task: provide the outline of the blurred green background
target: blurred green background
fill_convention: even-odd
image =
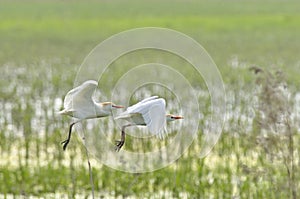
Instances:
[[[91,198],[91,188],[85,154],[79,140],[73,139],[67,152],[63,152],[60,143],[65,137],[70,119],[54,115],[61,107],[60,102],[68,90],[72,88],[74,78],[79,67],[86,55],[99,43],[112,35],[132,28],[147,27],[161,27],[174,29],[192,37],[204,47],[219,67],[226,88],[228,116],[221,139],[209,156],[203,159],[198,158],[200,136],[183,156],[170,166],[154,172],[142,174],[130,174],[113,170],[92,159],[95,190],[96,197],[169,198],[297,198],[299,188],[299,151],[300,61],[299,57],[300,47],[300,2],[295,0],[286,1],[282,0],[250,1],[242,0],[188,0],[140,1],[136,0],[94,1],[58,1],[54,0],[34,1],[0,0],[0,100],[1,104],[0,129],[0,198],[29,196],[39,198]],[[200,105],[205,116],[200,125],[209,117],[210,100],[208,96]],[[260,66],[265,72],[256,75],[248,69],[253,66]]]

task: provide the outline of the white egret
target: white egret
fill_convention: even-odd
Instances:
[[[73,117],[78,119],[78,120],[70,124],[68,138],[62,142],[64,151],[65,150],[71,138],[72,128],[75,124],[83,120],[97,118],[106,117],[112,115],[112,108],[125,108],[122,106],[116,105],[111,102],[105,102],[101,103],[95,102],[92,96],[98,85],[98,82],[93,80],[88,80],[81,85],[73,89],[68,92],[64,99],[64,109],[58,114],[67,115]]]
[[[158,136],[159,138],[163,138],[166,134],[165,126],[166,122],[174,121],[180,119],[184,118],[181,116],[177,116],[169,114],[166,114],[165,108],[166,104],[164,99],[157,96],[154,96],[147,98],[132,106],[128,107],[126,111],[122,113],[114,119],[124,119],[130,122],[129,124],[122,126],[121,136],[121,140],[116,142],[116,151],[119,151],[125,142],[125,128],[131,126],[135,126],[139,125],[143,126],[147,126],[151,134]]]

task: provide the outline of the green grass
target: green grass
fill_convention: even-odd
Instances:
[[[71,88],[78,68],[87,54],[99,43],[114,34],[132,28],[155,26],[174,29],[189,35],[203,45],[219,67],[227,90],[229,111],[239,111],[236,119],[232,119],[225,129],[220,140],[210,155],[204,159],[198,159],[200,136],[181,158],[171,165],[158,171],[141,174],[130,174],[113,170],[92,160],[96,196],[120,196],[180,198],[186,194],[190,198],[232,198],[236,196],[242,198],[291,198],[286,168],[280,156],[275,156],[264,147],[258,144],[259,128],[255,125],[249,130],[249,123],[242,118],[242,114],[250,115],[256,110],[257,90],[256,77],[247,70],[251,65],[258,65],[266,69],[280,68],[285,74],[287,83],[293,99],[294,93],[299,92],[300,84],[299,72],[300,32],[300,1],[241,1],[235,0],[189,1],[137,1],[72,1],[68,2],[54,1],[0,1],[0,67],[2,71],[0,75],[0,100],[1,104],[0,133],[0,196],[8,194],[42,197],[55,192],[60,193],[62,197],[73,198],[76,194],[89,195],[91,190],[85,154],[81,152],[83,148],[78,140],[73,139],[67,152],[63,152],[59,143],[65,138],[70,119],[54,115],[56,107],[53,100],[64,96],[67,90]],[[182,60],[163,53],[154,53],[147,57],[140,53],[133,53],[119,59],[107,73],[114,76],[107,81],[114,82],[131,65],[154,59],[177,67],[186,66]],[[187,75],[192,84],[205,89],[203,82],[198,82],[194,71],[182,67],[181,72]],[[205,119],[209,117],[209,99],[204,98],[199,105],[206,110]],[[299,153],[299,134],[295,134],[295,151]],[[134,139],[129,139],[127,143],[141,149]],[[292,127],[296,133],[299,125],[296,121]],[[296,168],[295,176],[299,179],[299,172]],[[117,129],[114,138],[120,136]],[[151,142],[146,142],[147,146],[151,149]],[[34,112],[39,107],[41,113]],[[108,121],[98,121],[106,125]],[[109,92],[103,88],[104,95]],[[299,190],[299,183],[295,183]],[[238,63],[236,68],[233,62]]]
[[[228,2],[216,1],[191,1],[187,3],[179,1],[172,2],[168,1],[161,2],[157,1],[151,2],[130,1],[102,2],[92,1],[88,3],[80,2],[40,2],[28,1],[24,2],[12,1],[3,1],[0,10],[0,40],[1,46],[0,63],[13,62],[28,62],[42,58],[65,57],[70,58],[71,62],[79,65],[90,50],[103,40],[116,33],[133,28],[152,26],[171,28],[182,32],[194,38],[207,49],[225,76],[228,69],[228,62],[233,55],[238,56],[241,61],[249,64],[256,64],[264,66],[277,65],[288,70],[288,74],[295,74],[299,66],[297,52],[299,51],[300,17],[298,10],[300,4],[296,1],[283,2],[279,1],[268,1],[264,2],[254,1],[248,2],[232,1]],[[299,78],[291,75],[290,81],[299,83]],[[128,7],[128,11],[121,8]]]

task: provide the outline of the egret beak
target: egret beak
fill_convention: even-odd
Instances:
[[[182,116],[173,116],[174,119],[184,119],[184,117]]]
[[[112,105],[113,108],[126,108],[124,106],[118,105]]]

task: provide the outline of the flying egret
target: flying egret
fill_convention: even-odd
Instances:
[[[166,114],[165,108],[166,104],[164,99],[157,96],[153,96],[148,98],[147,98],[132,106],[128,107],[126,111],[122,113],[114,119],[124,119],[130,122],[129,124],[122,126],[121,135],[121,140],[116,142],[116,151],[119,151],[125,143],[125,128],[131,126],[135,126],[139,125],[143,126],[147,126],[151,134],[158,136],[159,138],[163,138],[167,132],[165,130],[165,123],[173,121],[184,118],[181,116],[177,116],[169,114]]]
[[[122,106],[116,105],[111,102],[104,102],[100,103],[96,102],[91,98],[98,85],[98,82],[93,80],[88,80],[81,85],[73,89],[68,92],[64,99],[64,109],[58,114],[67,115],[73,117],[78,119],[78,120],[70,124],[68,138],[62,142],[63,146],[63,150],[65,150],[71,138],[72,127],[77,123],[83,120],[97,118],[106,117],[112,115],[112,108],[125,108]]]

